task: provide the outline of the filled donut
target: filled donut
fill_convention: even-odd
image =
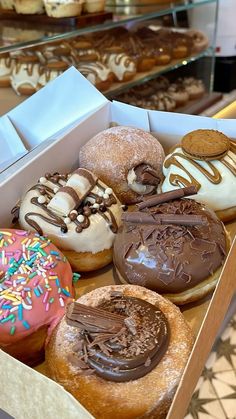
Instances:
[[[40,234],[46,234],[63,252],[68,259],[74,269],[80,271],[90,271],[98,269],[110,263],[112,259],[112,251],[114,238],[119,226],[122,210],[121,204],[113,192],[111,188],[109,188],[92,173],[87,170],[80,168],[70,175],[52,174],[46,173],[26,194],[21,202],[19,210],[19,222],[22,228],[28,229],[36,231]]]
[[[138,211],[126,213],[122,217],[124,224],[119,230],[114,245],[114,254],[113,258],[119,282],[141,285],[162,294],[176,304],[185,304],[200,299],[213,290],[219,278],[220,272],[230,246],[230,242],[223,224],[212,211],[203,205],[191,199],[183,198],[196,192],[196,187],[185,188],[157,195],[138,204]]]
[[[165,417],[179,382],[190,353],[193,342],[192,333],[179,309],[170,302],[154,292],[139,286],[129,285],[115,285],[99,288],[83,296],[69,306],[66,315],[53,333],[46,349],[46,360],[50,376],[60,384],[76,398],[96,419],[131,419],[145,417],[159,419]]]
[[[83,146],[80,152],[79,157],[80,165],[92,171],[104,182],[113,188],[114,192],[123,204],[130,204],[135,203],[141,200],[142,196],[155,193],[157,188],[161,181],[163,176],[161,167],[164,159],[164,152],[160,143],[151,134],[140,129],[121,126],[117,126],[101,132],[94,137]]]
[[[44,354],[44,345],[47,338],[64,313],[66,304],[73,300],[72,272],[69,264],[64,256],[48,239],[27,231],[12,229],[0,229],[0,250],[1,254],[0,261],[0,348],[21,361],[33,366],[43,360]]]

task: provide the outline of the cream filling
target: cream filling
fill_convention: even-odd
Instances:
[[[80,233],[75,232],[76,224],[71,222],[67,224],[68,232],[66,233],[62,233],[59,227],[53,225],[45,221],[38,216],[30,216],[30,219],[34,220],[41,228],[44,234],[49,236],[52,240],[60,249],[71,250],[78,252],[87,252],[96,253],[106,249],[110,249],[112,246],[115,238],[115,234],[111,230],[109,225],[100,214],[96,213],[89,216],[90,225]],[[41,214],[47,217],[47,215],[43,209],[32,204],[31,201],[32,198],[41,196],[38,190],[29,190],[26,194],[21,204],[19,220],[20,224],[23,229],[35,231],[25,220],[25,215],[30,212]],[[117,204],[113,204],[109,209],[113,214],[119,226],[120,222],[122,211],[120,202],[117,199]],[[102,189],[97,184],[93,190],[95,194],[101,193]],[[43,183],[53,189],[54,189],[55,185],[49,181]],[[111,220],[108,211],[104,214]],[[100,181],[98,182],[105,188],[107,187]],[[90,202],[94,199],[89,198]]]
[[[190,162],[181,157],[175,156],[177,160],[201,185],[197,195],[192,196],[191,198],[197,201],[205,204],[215,211],[223,210],[232,207],[236,206],[236,176],[219,160],[210,161],[217,168],[221,175],[222,179],[219,184],[215,184],[208,180],[205,175]],[[178,188],[177,186],[173,186],[170,182],[170,175],[179,175],[190,182],[191,180],[185,171],[175,165],[171,164],[169,168],[165,168],[163,164],[163,172],[165,179],[162,185],[162,192],[166,192]],[[236,171],[236,155],[230,151],[229,151],[224,159],[229,161],[231,165],[233,165]],[[195,160],[197,163],[212,174],[206,161]],[[172,155],[176,153],[184,155],[184,154],[181,148],[176,148],[173,152],[166,157],[165,161]]]
[[[129,58],[126,54],[122,53],[118,54],[114,53],[115,54],[105,54],[104,57],[104,61],[110,69],[116,76],[118,80],[123,81],[123,77],[126,72],[135,72],[136,69],[135,64],[133,61],[129,61],[127,65],[127,60],[129,60]],[[119,62],[117,65],[117,61]]]
[[[141,183],[136,182],[137,176],[136,176],[134,168],[130,169],[127,176],[127,182],[130,189],[139,194],[147,194],[151,192],[155,189],[155,186],[141,184]]]
[[[34,64],[33,67],[32,73],[33,74],[29,75],[28,70],[28,68],[26,64],[22,64],[20,70],[16,72],[16,69],[14,69],[10,78],[12,87],[16,92],[18,95],[19,93],[19,87],[25,84],[27,84],[31,86],[36,89],[37,84],[39,79],[39,64]]]

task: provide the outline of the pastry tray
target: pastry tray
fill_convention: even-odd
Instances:
[[[59,77],[5,116],[16,131],[16,134],[30,152],[3,173],[0,177],[1,196],[5,196],[1,204],[0,219],[1,225],[5,227],[10,226],[11,220],[10,210],[24,192],[46,171],[66,171],[77,168],[79,148],[93,136],[114,122],[120,125],[129,125],[144,129],[153,133],[167,149],[179,141],[182,136],[191,130],[199,128],[219,129],[232,138],[236,138],[235,122],[230,120],[216,120],[209,118],[154,111],[148,111],[117,102],[110,102],[72,67]],[[44,363],[33,370],[0,350],[1,374],[1,408],[14,417],[31,417],[38,419],[45,417],[53,419],[59,415],[61,419],[72,419],[76,417],[87,419],[92,417],[88,411],[59,385],[48,378]],[[169,419],[184,418],[191,396],[234,294],[236,286],[236,241],[234,240],[214,293],[203,301],[184,307],[182,310],[196,337],[195,344],[190,356],[167,417]],[[112,265],[100,271],[82,275],[76,286],[78,296],[97,287],[113,283]],[[226,225],[233,239],[236,233],[236,222]],[[52,102],[58,106],[51,106]],[[46,106],[50,103],[50,109]]]
[[[26,22],[36,24],[40,26],[45,25],[54,25],[72,27],[79,28],[87,26],[95,25],[100,24],[108,20],[112,20],[113,13],[104,11],[95,13],[84,13],[78,16],[70,17],[56,18],[48,16],[45,14],[19,14],[12,10],[5,10],[0,8],[0,20],[13,21],[25,23]]]

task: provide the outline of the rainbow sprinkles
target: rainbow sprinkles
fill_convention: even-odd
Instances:
[[[58,320],[64,313],[64,306],[73,299],[72,274],[70,266],[63,254],[53,245],[49,239],[36,234],[20,230],[1,229],[0,232],[0,345],[4,346],[10,343],[9,338],[17,340],[35,331],[43,325],[50,325]]]

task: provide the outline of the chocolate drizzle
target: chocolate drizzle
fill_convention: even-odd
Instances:
[[[41,212],[33,211],[25,214],[25,222],[34,229],[41,235],[44,233],[37,220],[41,220],[60,228],[63,233],[67,233],[68,229],[68,224],[72,223],[76,225],[75,230],[78,234],[90,226],[90,217],[94,214],[99,214],[107,223],[113,233],[117,233],[118,227],[114,214],[111,209],[112,205],[118,203],[112,192],[108,195],[102,185],[94,179],[89,171],[83,169],[79,169],[75,173],[79,174],[87,179],[91,186],[86,195],[82,201],[73,188],[66,186],[66,182],[69,178],[69,175],[61,175],[57,173],[54,174],[46,173],[44,178],[43,176],[38,183],[29,190],[32,191],[36,190],[40,193],[39,197],[33,197],[30,202],[36,207],[40,208]],[[48,204],[58,191],[63,192],[71,197],[75,203],[75,208],[66,218],[60,215],[48,208]],[[98,186],[100,195],[92,190]],[[48,186],[47,182],[52,183],[55,187]],[[14,219],[20,215],[16,211]],[[43,199],[40,199],[41,195]]]
[[[214,164],[214,158],[212,158],[212,161],[207,161],[203,162],[207,165],[207,169],[206,169],[196,161],[197,157],[196,158],[185,155],[177,152],[174,152],[169,158],[165,160],[164,165],[165,168],[169,168],[172,164],[185,172],[188,177],[189,177],[190,181],[178,174],[170,173],[169,180],[171,185],[180,187],[194,185],[195,185],[198,191],[201,187],[201,185],[184,165],[177,159],[178,157],[185,160],[189,163],[193,165],[199,172],[207,178],[207,180],[214,184],[218,184],[222,181],[222,177],[219,170]],[[230,170],[233,175],[236,176],[236,160],[230,157],[230,152],[234,154],[236,159],[236,149],[235,145],[233,141],[231,141],[230,146],[230,151],[224,157],[220,159],[221,163]]]
[[[72,304],[67,312],[66,321],[70,325],[78,327],[79,331],[77,342],[73,349],[75,353],[68,356],[73,365],[81,369],[81,372],[90,373],[93,369],[97,375],[107,380],[118,382],[124,382],[137,379],[145,375],[153,369],[160,361],[167,349],[169,341],[169,328],[167,320],[160,309],[144,300],[132,297],[125,297],[120,293],[111,296],[111,299],[102,303],[99,307],[94,308],[75,303]]]

